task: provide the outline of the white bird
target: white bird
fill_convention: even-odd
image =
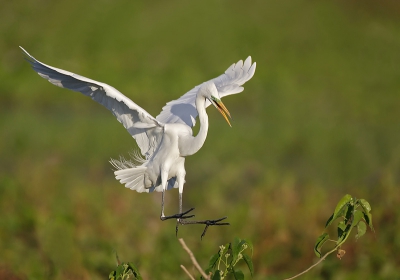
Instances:
[[[136,141],[143,157],[137,154],[133,156],[133,160],[127,160],[122,157],[118,160],[111,160],[112,165],[117,169],[114,173],[117,179],[127,188],[141,192],[150,192],[157,191],[162,193],[161,220],[176,218],[179,224],[198,223],[207,225],[202,235],[204,235],[208,225],[225,225],[229,223],[217,223],[227,217],[217,220],[195,221],[184,220],[193,216],[184,216],[195,208],[182,213],[182,196],[186,174],[184,166],[185,157],[195,154],[203,145],[206,139],[209,124],[206,109],[211,103],[218,110],[229,124],[230,113],[221,101],[221,97],[242,92],[244,83],[251,79],[256,69],[256,63],[252,64],[250,55],[244,62],[241,60],[231,66],[221,75],[197,86],[176,100],[167,103],[162,109],[161,113],[155,118],[116,89],[106,84],[60,69],[41,63],[21,47],[33,69],[42,77],[57,86],[80,92],[106,107],[128,131]],[[164,216],[164,203],[165,191],[177,187],[179,191],[179,214]],[[197,116],[199,116],[200,126],[198,134],[194,137],[192,130]]]

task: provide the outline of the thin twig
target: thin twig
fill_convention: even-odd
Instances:
[[[285,280],[291,280],[296,278],[304,274],[316,266],[320,263],[329,255],[337,250],[336,246],[334,249],[328,252],[322,257],[321,258],[320,260],[311,266],[307,269],[300,273],[290,278],[284,279]]]
[[[179,241],[181,244],[184,250],[188,253],[193,264],[203,277],[205,279],[210,279],[210,278],[203,270],[198,263],[194,255],[191,251],[187,246],[182,238],[180,238]]]
[[[185,267],[186,266],[181,265],[180,266],[185,272],[189,277],[191,280],[195,280],[195,279],[189,272]]]
[[[117,264],[119,266],[121,264],[118,254],[116,250],[114,250],[116,258]]]

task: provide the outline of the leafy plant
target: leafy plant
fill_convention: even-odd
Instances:
[[[367,229],[367,225],[374,231],[372,220],[370,204],[364,199],[357,199],[348,194],[346,194],[339,202],[330,218],[326,221],[325,229],[333,223],[336,219],[341,219],[337,227],[337,240],[331,240],[328,233],[324,233],[318,237],[314,247],[314,251],[317,256],[321,258],[321,247],[328,241],[336,242],[334,250],[338,250],[337,256],[340,258],[345,254],[345,251],[341,249],[341,247],[347,239],[353,229],[357,228],[356,240],[357,239],[364,235]]]
[[[244,260],[253,277],[254,269],[253,264],[250,256],[243,251],[250,249],[252,255],[253,251],[253,247],[251,242],[237,238],[236,237],[232,243],[228,243],[219,247],[219,251],[214,255],[210,259],[209,265],[205,272],[209,275],[211,274],[213,280],[221,279],[225,279],[229,275],[233,275],[234,279],[244,279],[244,274],[240,269],[234,268],[240,260]]]
[[[136,280],[142,280],[142,278],[137,268],[130,262],[126,263],[122,263],[120,262],[117,254],[116,255],[117,263],[118,265],[116,269],[109,274],[109,280],[125,280],[129,279]]]
[[[370,204],[364,199],[357,199],[348,194],[346,194],[339,202],[335,208],[334,212],[326,222],[325,229],[333,223],[336,219],[341,219],[337,227],[338,236],[336,241],[331,239],[328,233],[325,232],[318,237],[314,247],[314,253],[321,259],[302,272],[290,278],[284,280],[288,280],[294,279],[306,273],[319,264],[329,255],[337,250],[337,256],[340,260],[346,253],[341,247],[347,239],[353,228],[357,228],[356,240],[357,239],[364,235],[368,225],[373,232],[374,230],[372,223],[371,208]],[[330,251],[321,257],[321,248],[327,241],[331,241],[335,243],[335,247]]]
[[[337,257],[341,259],[345,254],[345,250],[340,248],[345,242],[353,229],[357,228],[356,240],[365,234],[368,225],[373,232],[374,230],[372,222],[371,207],[369,203],[364,199],[358,199],[354,198],[347,193],[339,202],[330,218],[326,222],[325,229],[331,225],[335,220],[340,219],[337,228],[337,240],[331,240],[329,234],[325,232],[318,237],[314,247],[315,254],[321,259],[302,272],[286,280],[294,279],[306,273],[323,261],[330,254],[337,251]],[[201,274],[200,279],[207,280],[222,280],[230,276],[237,280],[243,280],[244,276],[243,272],[237,268],[237,264],[243,259],[253,277],[254,271],[253,263],[246,250],[250,250],[253,255],[253,246],[250,241],[238,238],[235,238],[233,242],[220,246],[218,252],[211,257],[208,268],[204,271],[198,263],[194,255],[181,238],[179,240],[184,250],[186,250],[194,266]],[[131,263],[120,263],[117,255],[118,268],[109,274],[109,280],[126,279],[136,279],[141,280],[142,278],[135,266]],[[328,240],[335,243],[334,248],[321,257],[321,248]],[[182,264],[181,267],[191,280],[195,279]]]

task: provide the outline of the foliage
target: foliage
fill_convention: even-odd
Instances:
[[[338,203],[333,213],[327,221],[325,227],[326,228],[332,224],[335,220],[340,219],[337,228],[337,240],[335,241],[335,247],[338,251],[337,258],[341,258],[346,252],[340,248],[345,242],[353,229],[357,228],[356,240],[357,239],[364,235],[368,225],[373,231],[374,229],[372,224],[371,205],[364,199],[357,199],[348,194],[346,194]],[[321,257],[321,247],[328,241],[334,241],[329,239],[329,233],[324,233],[319,236],[315,244],[314,249],[315,254],[319,257]]]
[[[314,252],[321,259],[302,272],[286,280],[294,279],[308,272],[323,261],[329,255],[337,250],[337,256],[340,260],[345,254],[345,250],[340,247],[344,244],[353,228],[357,227],[357,231],[356,240],[365,234],[367,225],[374,231],[372,223],[371,206],[365,199],[356,199],[347,193],[338,203],[333,213],[327,221],[325,227],[326,228],[332,224],[335,220],[340,219],[337,230],[338,234],[338,241],[329,240],[329,233],[324,233],[318,237],[314,247]],[[221,280],[231,276],[236,280],[244,280],[244,275],[242,271],[236,267],[239,261],[243,259],[249,270],[252,277],[254,273],[254,268],[252,258],[245,252],[248,248],[253,256],[253,246],[251,242],[236,237],[233,242],[219,246],[218,252],[211,257],[209,263],[208,267],[204,272],[199,265],[194,255],[181,238],[180,240],[182,247],[186,250],[190,257],[193,264],[203,276],[199,277],[202,279]],[[116,270],[111,273],[109,279],[113,280],[122,279],[129,274],[141,280],[141,277],[137,269],[131,263],[119,265]],[[334,249],[328,252],[321,258],[321,247],[328,241],[332,241],[336,243]],[[182,264],[182,268],[192,280],[194,278]]]
[[[246,263],[246,264],[252,276],[254,271],[253,263],[250,256],[244,252],[247,249],[249,249],[253,255],[253,247],[251,243],[247,240],[243,240],[236,237],[232,243],[228,243],[220,246],[218,252],[214,255],[210,259],[208,268],[204,271],[209,275],[211,272],[211,279],[215,280],[224,279],[230,275],[232,275],[235,279],[240,280],[244,279],[244,275],[242,271],[235,267],[241,259]]]
[[[121,263],[118,256],[117,252],[114,253],[116,253],[117,267],[116,269],[112,271],[109,275],[109,280],[129,280],[127,279],[136,280],[142,280],[142,278],[138,270],[135,265],[134,266],[132,262],[125,263]]]
[[[342,219],[339,223],[337,228],[338,236],[338,240],[336,241],[329,239],[329,234],[325,232],[317,238],[314,248],[315,254],[321,259],[300,273],[290,278],[284,280],[291,280],[297,278],[302,275],[309,272],[313,268],[320,264],[326,257],[336,251],[337,252],[337,256],[340,260],[345,255],[346,251],[340,248],[347,239],[352,229],[357,227],[357,232],[356,239],[357,239],[364,235],[366,231],[366,223],[370,226],[371,230],[373,230],[371,211],[370,204],[364,199],[357,199],[348,194],[340,199],[333,213],[327,221],[325,225],[325,229],[337,219]],[[328,241],[335,242],[335,247],[322,256],[321,255],[321,247]]]
[[[117,266],[116,270],[112,271],[109,275],[109,280],[126,280],[130,279],[135,280],[142,280],[142,278],[137,268],[130,262],[126,263],[122,263]]]

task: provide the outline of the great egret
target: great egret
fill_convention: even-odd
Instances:
[[[222,97],[243,91],[242,85],[253,77],[256,67],[256,63],[252,64],[250,55],[244,62],[241,60],[227,69],[225,73],[194,88],[176,100],[167,103],[163,108],[160,114],[155,118],[116,89],[106,84],[60,69],[42,63],[37,60],[21,47],[33,69],[42,77],[57,86],[80,92],[106,107],[128,131],[136,141],[143,157],[137,154],[133,156],[133,160],[127,160],[122,157],[118,160],[111,160],[112,165],[117,169],[114,173],[117,179],[127,188],[141,192],[162,191],[161,220],[177,219],[177,229],[179,224],[206,224],[203,235],[209,225],[228,225],[219,222],[227,217],[216,220],[192,221],[184,220],[195,215],[184,216],[195,208],[182,213],[182,196],[186,174],[184,166],[185,158],[197,152],[203,145],[206,139],[208,128],[208,117],[205,109],[211,104],[218,110],[229,124],[230,113],[221,101]],[[173,188],[179,188],[179,213],[167,217],[164,212],[165,191]],[[192,130],[197,116],[199,116],[200,128],[197,135],[193,136]]]

